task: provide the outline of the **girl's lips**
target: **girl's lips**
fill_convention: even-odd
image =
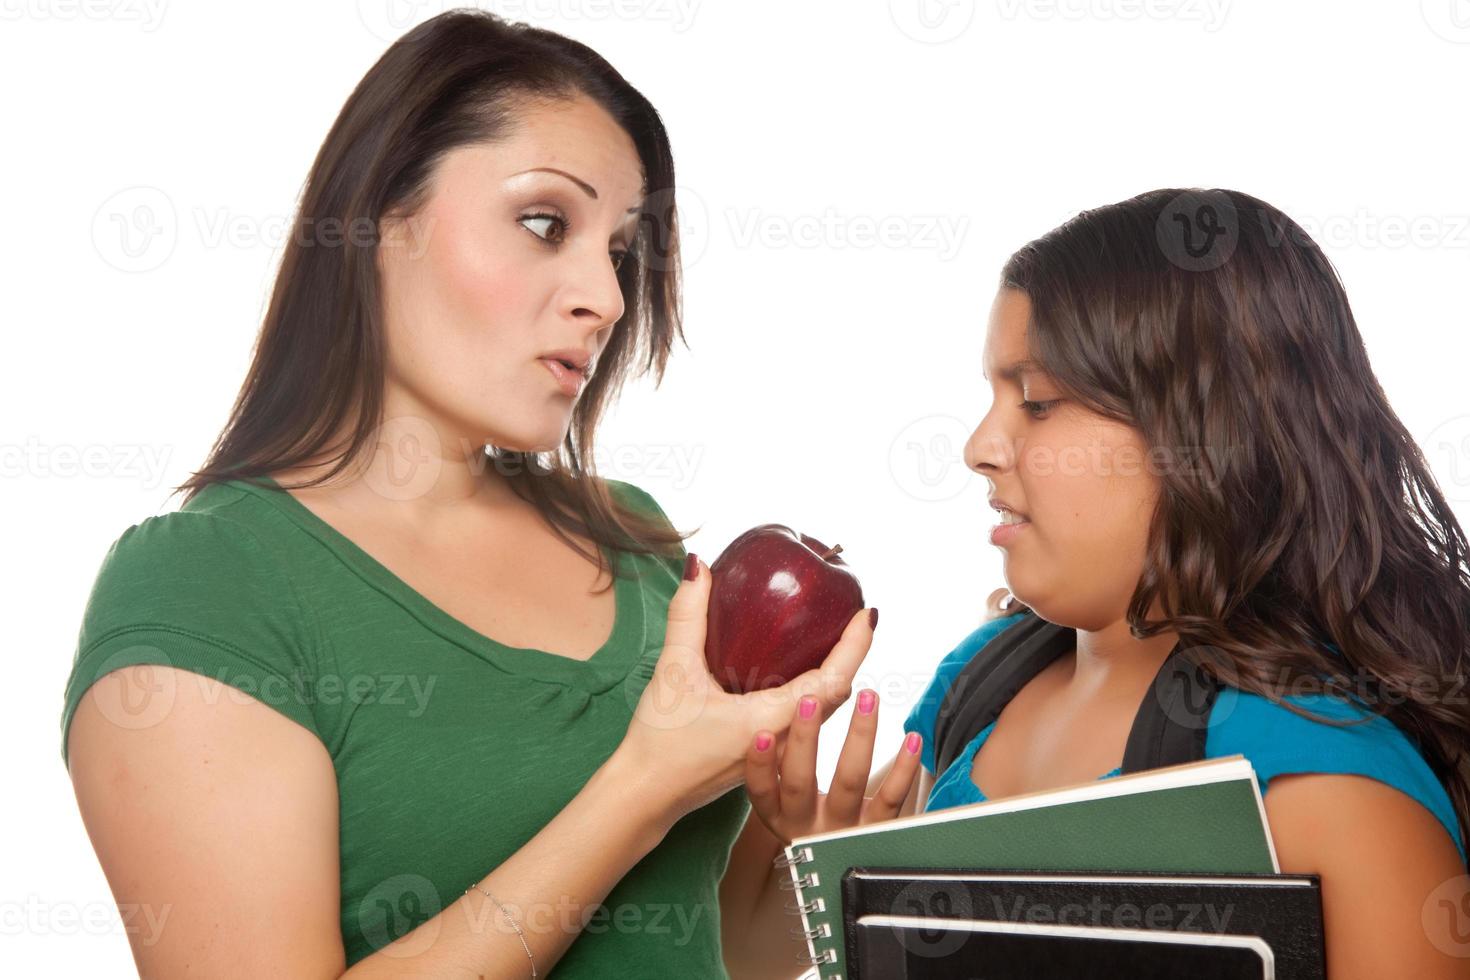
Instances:
[[[545,365],[555,378],[563,393],[570,397],[575,397],[587,379],[581,372],[570,369],[557,360],[548,358],[540,358],[541,362]]]
[[[989,540],[995,546],[1004,547],[1011,543],[1030,526],[1030,521],[1026,520],[1019,523],[1003,523],[993,526],[990,532]]]

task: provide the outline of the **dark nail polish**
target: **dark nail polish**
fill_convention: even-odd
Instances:
[[[685,581],[693,581],[697,579],[698,575],[698,556],[694,553],[689,553],[686,560],[683,576]]]
[[[878,622],[879,615],[877,607],[874,607],[869,609],[869,619],[870,629],[875,629]]]

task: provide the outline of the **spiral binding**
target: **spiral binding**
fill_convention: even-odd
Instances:
[[[790,867],[811,862],[814,858],[811,848],[803,846],[789,856],[784,852],[773,859],[773,865],[778,868]],[[790,880],[781,880],[776,883],[783,890],[801,893],[804,889],[818,887],[819,875],[814,871]],[[792,928],[789,933],[795,938],[800,938],[811,944],[813,940],[832,937],[831,924],[824,922],[813,928]],[[787,903],[785,907],[788,913],[799,913],[804,917],[827,910],[823,898],[817,897],[811,901],[794,904]],[[798,956],[800,962],[808,966],[835,963],[837,959],[836,948],[828,948],[815,955]]]
[[[773,865],[777,868],[781,868],[806,863],[814,859],[810,847],[802,847],[797,852],[797,857],[793,858],[789,858],[784,851],[773,860]]]
[[[788,891],[799,890],[811,887],[817,887],[819,884],[819,876],[815,871],[809,874],[800,876],[793,880],[789,881],[784,879],[777,882],[777,886],[783,890]]]
[[[795,905],[788,903],[783,906],[787,912],[795,914],[797,913],[809,915],[814,912],[820,912],[825,911],[825,904],[823,899],[819,897],[810,902]]]

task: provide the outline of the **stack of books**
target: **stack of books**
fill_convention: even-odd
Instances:
[[[1316,875],[1281,875],[1255,773],[1243,755],[1235,755],[958,807],[793,840],[775,861],[788,868],[796,902],[787,908],[798,915],[816,980],[936,980],[982,977],[992,980],[1051,977],[1301,980],[1325,977],[1320,882]]]

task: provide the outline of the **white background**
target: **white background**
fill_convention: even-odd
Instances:
[[[1465,393],[1470,136],[1463,99],[1470,77],[1470,5],[1461,0],[1281,2],[1277,0],[949,0],[800,3],[551,0],[491,6],[591,43],[662,111],[673,140],[687,226],[686,336],[660,389],[634,384],[603,429],[602,473],[643,485],[682,528],[704,527],[688,546],[710,560],[743,528],[773,520],[841,545],[883,620],[861,677],[881,692],[880,759],[898,749],[901,723],[938,660],[981,621],[983,597],[1002,582],[983,480],[961,464],[962,441],[990,404],[978,366],[996,274],[1010,251],[1080,210],[1165,185],[1239,188],[1282,207],[1319,240],[1343,275],[1379,379],[1464,521],[1470,516],[1470,402]],[[375,3],[239,4],[0,0],[0,80],[3,84],[5,340],[0,379],[10,693],[5,719],[13,786],[0,859],[0,941],[6,974],[124,976],[132,969],[126,938],[76,809],[60,754],[60,703],[85,599],[105,549],[130,524],[178,504],[168,493],[204,459],[241,382],[306,168],[347,94],[395,36],[443,6]],[[819,769],[828,782],[852,702],[826,728]],[[164,229],[145,241],[121,238],[118,220]]]

